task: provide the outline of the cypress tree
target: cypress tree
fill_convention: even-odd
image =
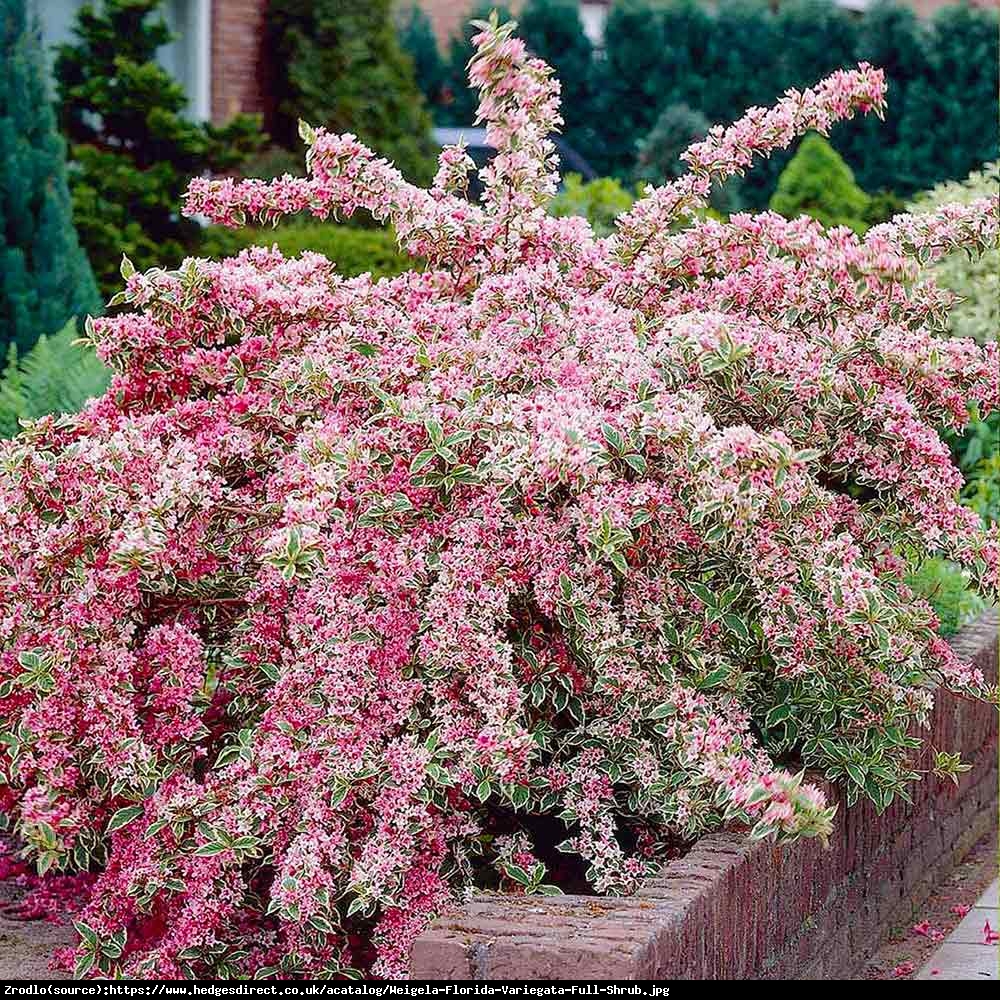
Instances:
[[[398,30],[400,46],[410,57],[413,63],[416,83],[431,108],[432,114],[436,114],[441,100],[441,93],[445,80],[445,66],[439,50],[430,19],[422,8],[415,4],[400,13]]]
[[[860,233],[867,228],[864,218],[869,206],[869,198],[855,182],[849,166],[824,137],[811,132],[800,143],[797,151],[779,178],[777,188],[770,201],[771,209],[791,219],[803,214],[810,215],[827,227],[847,226]]]
[[[914,81],[927,76],[926,42],[924,30],[919,19],[911,9],[894,2],[879,2],[866,10],[861,25],[855,57],[883,69],[886,75],[888,104],[884,122],[873,116],[859,116],[852,121],[836,126],[833,134],[838,148],[843,149],[860,185],[867,191],[897,188],[901,183],[910,188],[900,176],[899,161],[906,154],[900,143],[900,125],[915,94],[910,90]]]
[[[562,113],[565,123],[563,131],[567,141],[580,150],[590,144],[594,123],[592,77],[593,49],[590,41],[584,32],[576,0],[527,0],[518,17],[518,32],[533,53],[553,66],[562,88]]]
[[[836,69],[848,68],[854,63],[858,37],[857,20],[851,13],[829,0],[782,0],[775,17],[776,46],[776,88],[779,93],[790,87],[802,88],[811,85]]]
[[[31,347],[39,336],[57,332],[70,318],[99,310],[100,303],[90,266],[80,246],[72,222],[72,206],[67,184],[65,150],[46,91],[46,75],[37,26],[29,21],[25,0],[0,0],[0,358],[6,356],[9,345],[23,351]]]
[[[926,72],[909,86],[904,114],[899,124],[899,158],[896,166],[902,195],[944,180],[962,178],[983,163],[997,159],[998,153],[997,79],[998,65],[998,12],[956,6],[939,9],[929,24],[926,39]]]
[[[604,58],[597,66],[596,106],[601,132],[592,149],[581,151],[599,172],[623,178],[628,175],[634,162],[638,140],[652,129],[660,110],[670,99],[664,100],[660,78],[663,55],[660,49],[662,24],[657,7],[651,0],[620,0],[611,7],[605,26],[604,39]]]
[[[775,55],[777,44],[775,16],[766,0],[721,0],[716,10],[708,44],[706,67],[711,83],[706,89],[704,104],[700,109],[712,123],[728,123],[739,108],[770,105],[780,94],[781,88],[775,77]]]
[[[278,68],[276,83],[278,113],[275,124],[275,139],[287,148],[299,148],[298,119],[338,132],[352,132],[379,154],[391,160],[410,180],[426,181],[434,174],[435,162],[430,117],[416,83],[413,63],[400,45],[392,15],[392,0],[272,0],[269,9],[269,32]]]
[[[189,178],[207,170],[220,171],[238,167],[247,153],[259,146],[259,123],[254,116],[240,115],[222,129],[186,117],[187,99],[182,88],[155,59],[157,51],[173,38],[159,12],[162,0],[103,0],[99,8],[87,3],[78,12],[75,42],[60,47],[56,63],[61,124],[72,145],[71,188],[77,229],[94,266],[102,292],[110,296],[120,285],[119,264],[123,251],[140,270],[159,264],[173,266],[198,247],[202,227],[178,213]]]

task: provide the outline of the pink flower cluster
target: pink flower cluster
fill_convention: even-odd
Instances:
[[[192,181],[186,209],[226,223],[368,209],[432,267],[385,280],[343,279],[323,256],[254,248],[226,261],[189,260],[177,271],[128,274],[124,297],[134,311],[88,323],[89,338],[117,374],[109,391],[74,417],[41,419],[0,450],[0,809],[48,870],[100,869],[91,902],[78,921],[77,975],[144,978],[405,976],[412,938],[487,863],[518,891],[552,891],[527,832],[494,834],[495,816],[550,817],[601,891],[628,891],[671,842],[736,822],[760,837],[828,836],[834,817],[818,788],[779,765],[788,750],[884,807],[914,779],[911,729],[927,717],[933,681],[992,696],[936,635],[934,614],[903,582],[912,560],[939,551],[967,564],[987,588],[995,582],[997,545],[954,500],[958,479],[934,428],[997,405],[997,351],[938,337],[948,300],[919,275],[919,260],[945,248],[995,245],[997,206],[966,206],[876,229],[867,238],[769,214],[679,223],[720,179],[803,132],[882,105],[882,75],[863,65],[714,133],[689,153],[693,173],[641,200],[608,239],[595,239],[584,219],[549,219],[543,209],[556,184],[549,133],[558,123],[558,86],[504,26],[483,25],[470,71],[497,157],[485,171],[482,206],[457,199],[471,165],[459,146],[444,150],[435,187],[420,191],[352,138],[305,127],[309,178]]]

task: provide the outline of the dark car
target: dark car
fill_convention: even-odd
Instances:
[[[478,167],[486,166],[496,150],[486,141],[486,129],[481,127],[434,127],[433,132],[434,141],[441,147],[455,144],[464,139],[468,153]],[[558,137],[553,137],[559,159],[560,174],[575,173],[580,175],[585,182],[597,178],[597,173],[583,157],[573,147]],[[476,176],[471,176],[468,193],[470,200],[478,201],[482,193],[482,186]]]

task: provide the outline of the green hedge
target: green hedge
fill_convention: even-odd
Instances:
[[[827,0],[716,0],[616,0],[609,8],[600,58],[589,55],[577,4],[559,0],[528,0],[516,6],[528,48],[554,63],[567,98],[565,136],[599,173],[624,179],[633,175],[639,145],[669,105],[684,104],[714,123],[727,123],[746,106],[769,106],[787,87],[808,87],[833,70],[865,61],[885,69],[889,89],[886,121],[863,116],[836,126],[831,137],[865,192],[893,190],[906,197],[941,180],[963,176],[976,165],[997,157],[996,83],[998,70],[998,11],[955,3],[921,19],[906,4],[877,0],[860,14]],[[443,68],[434,60],[428,30],[404,32],[403,46],[435,71],[420,76],[438,124],[471,126],[476,104],[465,83],[472,30],[463,22],[462,34],[445,45]],[[792,150],[758,163],[741,184],[740,198],[748,208],[764,207]],[[481,16],[500,3],[483,0],[467,5],[468,17]]]
[[[238,230],[210,227],[206,232],[201,251],[202,256],[213,258],[232,256],[248,246],[276,246],[285,257],[293,257],[307,250],[320,253],[336,263],[338,272],[349,278],[368,271],[375,277],[394,276],[416,266],[416,262],[398,249],[394,235],[391,231],[360,229],[320,221],[301,221],[271,229],[250,227]]]
[[[956,564],[943,559],[934,558],[926,561],[906,581],[912,589],[926,598],[934,609],[940,623],[939,630],[942,635],[953,635],[964,625],[975,618],[985,608],[985,603],[970,587],[969,576]]]

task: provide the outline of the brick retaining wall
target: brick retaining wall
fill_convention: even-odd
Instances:
[[[682,859],[669,864],[634,897],[482,897],[442,917],[414,943],[410,974],[417,979],[492,980],[515,979],[842,979],[858,975],[889,929],[911,923],[915,908],[997,821],[997,712],[993,707],[940,693],[926,738],[932,746],[959,752],[973,767],[957,784],[929,776],[913,788],[914,803],[896,802],[880,817],[867,801],[839,809],[829,851],[810,840],[782,848],[727,832],[706,836]],[[991,611],[951,640],[964,659],[974,659],[987,675],[996,677],[998,617]]]

